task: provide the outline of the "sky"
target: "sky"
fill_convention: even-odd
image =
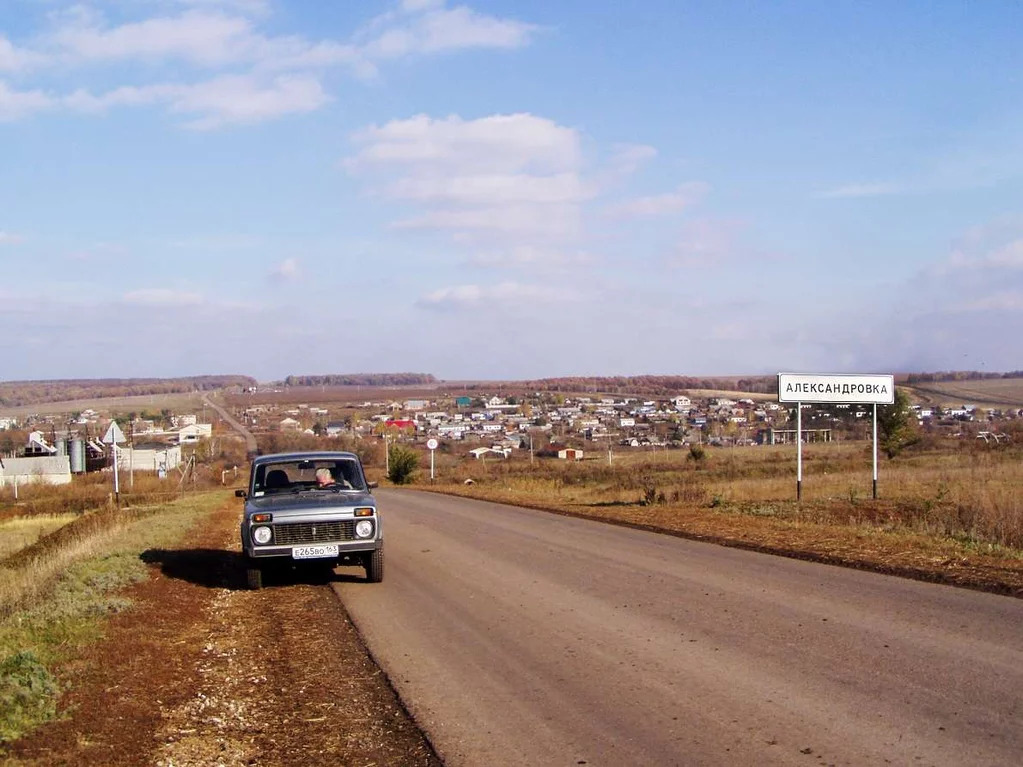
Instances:
[[[265,382],[293,374],[415,371],[448,380],[600,375],[747,375],[797,372],[1011,371],[1023,368],[1023,8],[1018,2],[918,2],[518,0],[336,0],[0,0],[0,380],[247,374]]]

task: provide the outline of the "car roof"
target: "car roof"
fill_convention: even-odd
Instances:
[[[286,462],[308,460],[350,460],[359,461],[358,456],[354,453],[343,451],[306,451],[300,452],[278,453],[258,456],[253,462],[253,464]]]

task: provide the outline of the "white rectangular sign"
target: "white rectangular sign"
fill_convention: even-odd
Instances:
[[[894,400],[894,377],[890,375],[830,374],[794,374],[778,373],[778,397],[780,402],[817,403],[835,403],[892,404]]]

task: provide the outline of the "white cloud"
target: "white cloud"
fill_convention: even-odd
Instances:
[[[82,4],[50,12],[51,30],[33,37],[35,48],[21,48],[0,35],[0,72],[20,72],[47,67],[58,77],[116,64],[185,62],[203,75],[192,84],[145,81],[154,68],[133,70],[134,82],[102,89],[81,87],[55,96],[36,90],[14,91],[0,81],[0,121],[14,121],[42,110],[61,106],[77,111],[100,113],[110,106],[166,105],[171,111],[199,115],[185,126],[199,129],[258,122],[286,114],[316,110],[331,100],[321,85],[322,70],[342,66],[361,78],[377,74],[377,62],[404,56],[436,54],[470,48],[514,48],[527,44],[534,29],[532,25],[485,15],[462,6],[447,10],[442,2],[407,2],[378,17],[350,40],[312,40],[300,35],[270,35],[260,30],[269,9],[265,0],[176,0],[186,8],[177,14],[144,17],[113,25],[98,11]],[[271,81],[265,75],[276,72],[287,74]]]
[[[296,279],[301,274],[300,264],[296,258],[288,258],[273,268],[269,274],[270,279],[288,281]]]
[[[400,229],[435,229],[460,231],[464,233],[475,231],[527,237],[570,237],[578,235],[581,230],[581,213],[577,206],[550,206],[521,204],[514,205],[435,210],[396,222],[393,227]]]
[[[93,19],[78,19],[59,28],[49,36],[48,43],[64,57],[78,62],[177,58],[203,65],[220,65],[244,58],[260,39],[253,34],[251,22],[241,17],[201,11],[187,11],[179,16],[151,18],[107,29],[99,28]]]
[[[647,145],[629,144],[622,144],[615,147],[610,163],[611,170],[617,175],[629,175],[635,172],[643,165],[653,160],[657,155],[657,150],[653,147]]]
[[[529,202],[542,204],[579,202],[593,195],[577,174],[568,172],[542,176],[525,174],[487,174],[458,176],[447,178],[435,176],[412,176],[401,179],[386,189],[390,197],[433,203],[476,204],[483,200],[492,203],[516,203]]]
[[[478,285],[474,284],[453,286],[440,289],[422,297],[418,302],[421,307],[440,310],[460,310],[493,307],[501,307],[506,308],[521,305],[531,306],[552,304],[560,301],[577,300],[578,296],[570,289],[540,285],[532,285],[513,282],[504,282],[493,285]]]
[[[396,223],[397,228],[450,230],[462,234],[489,231],[513,237],[576,236],[581,228],[580,204],[595,193],[580,177],[581,153],[578,132],[532,114],[511,114],[467,120],[455,115],[440,120],[423,115],[363,129],[352,136],[360,150],[345,162],[350,171],[361,176],[374,176],[378,193],[386,197],[420,203],[426,210]]]
[[[744,226],[736,221],[709,219],[697,219],[685,222],[682,228],[681,235],[676,244],[675,254],[670,260],[675,264],[681,266],[698,266],[703,267],[715,265],[734,256],[737,248],[737,236]]]
[[[184,89],[177,94],[170,106],[172,112],[203,115],[197,119],[187,123],[187,127],[199,130],[217,128],[227,124],[253,123],[290,114],[314,111],[329,100],[318,80],[310,76],[280,76],[265,86],[249,76],[226,76]]]
[[[0,72],[19,72],[27,69],[41,62],[45,58],[34,52],[21,48],[16,47],[5,37],[0,34]]]
[[[0,122],[14,121],[31,115],[38,112],[54,108],[55,102],[53,98],[39,90],[27,91],[14,91],[4,82],[0,80]]]
[[[421,114],[408,119],[391,121],[382,126],[372,126],[354,134],[353,140],[363,148],[349,161],[349,167],[356,170],[370,166],[390,166],[426,169],[439,169],[454,175],[533,170],[549,173],[576,169],[581,161],[578,132],[549,120],[526,113],[495,115],[468,121],[455,114],[440,120]]]
[[[538,28],[534,25],[507,19],[501,19],[476,12],[464,6],[448,9],[441,7],[440,3],[414,2],[404,4],[403,10],[412,16],[395,24],[391,23],[381,32],[376,32],[381,20],[388,22],[397,21],[397,14],[388,14],[366,28],[373,31],[364,33],[360,50],[368,58],[376,60],[389,59],[415,54],[433,54],[469,48],[518,48],[527,45]]]
[[[141,87],[124,87],[96,96],[84,91],[76,91],[62,101],[67,107],[84,112],[102,112],[112,107],[162,103],[167,105],[169,112],[197,116],[183,124],[190,129],[207,130],[233,124],[248,124],[281,117],[288,114],[303,113],[316,110],[329,100],[318,80],[310,76],[278,76],[268,83],[250,76],[224,76],[192,85],[159,84]]]
[[[959,311],[970,312],[1023,312],[1023,290],[1010,289],[995,292],[959,304],[954,308]]]
[[[607,207],[607,213],[613,217],[626,218],[655,217],[673,214],[681,212],[700,200],[706,193],[709,186],[701,182],[691,182],[682,185],[674,192],[664,194],[641,197]]]
[[[202,305],[204,301],[202,295],[194,292],[182,291],[160,288],[134,290],[124,294],[123,299],[124,303],[132,305],[154,307],[184,307]]]
[[[468,260],[469,265],[488,268],[498,267],[527,268],[531,270],[559,270],[593,265],[595,258],[592,254],[582,251],[565,251],[530,245],[522,245],[500,250],[483,250],[472,254]]]

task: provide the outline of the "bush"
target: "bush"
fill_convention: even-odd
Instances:
[[[4,659],[0,664],[0,743],[12,740],[31,727],[52,717],[55,711],[55,701],[58,689],[52,676],[31,651],[22,651]]]
[[[418,464],[418,456],[415,451],[408,447],[396,444],[389,447],[389,466],[388,479],[396,485],[402,485],[412,483]]]
[[[692,444],[689,449],[688,459],[700,465],[706,458],[706,450],[701,444]]]

